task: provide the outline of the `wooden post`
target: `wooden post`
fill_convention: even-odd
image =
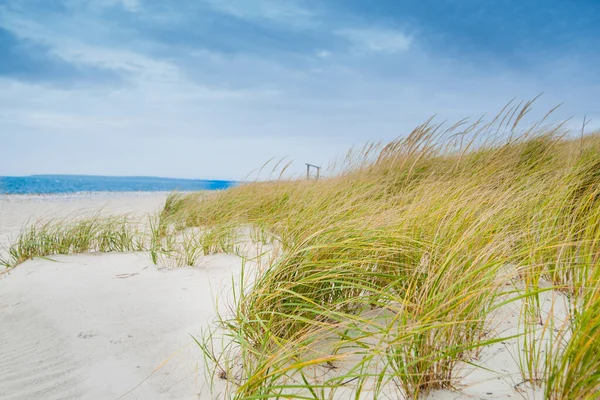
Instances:
[[[316,169],[317,170],[316,177],[317,181],[320,177],[320,171],[321,167],[317,166],[312,164],[306,163],[307,169],[307,180],[310,179],[310,168],[312,167]]]

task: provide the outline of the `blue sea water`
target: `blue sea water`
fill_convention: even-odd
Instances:
[[[237,184],[233,181],[165,178],[155,177],[120,177],[73,175],[34,175],[20,177],[0,176],[0,194],[52,194],[86,192],[125,192],[140,191],[144,192],[163,191],[176,191],[215,190],[225,189]]]

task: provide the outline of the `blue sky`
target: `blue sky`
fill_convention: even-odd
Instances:
[[[321,165],[355,145],[402,136],[435,113],[439,122],[496,113],[512,98],[528,100],[543,92],[532,119],[560,103],[564,103],[553,118],[571,118],[576,127],[586,113],[592,120],[589,129],[600,128],[600,73],[600,2],[596,0],[495,0],[381,1],[326,0],[0,0],[0,175],[55,173],[162,176],[239,179],[272,157],[290,157],[300,172],[305,161]]]

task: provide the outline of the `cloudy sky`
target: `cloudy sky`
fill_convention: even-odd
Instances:
[[[240,179],[271,157],[290,157],[300,172],[304,162],[327,165],[327,161],[354,145],[406,135],[415,126],[436,113],[440,121],[497,112],[512,98],[528,100],[543,92],[535,108],[540,114],[563,102],[554,118],[592,118],[591,128],[600,127],[600,2],[596,0],[403,0],[177,0],[0,0],[0,176],[52,173],[159,176]]]

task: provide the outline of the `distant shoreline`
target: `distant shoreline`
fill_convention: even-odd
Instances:
[[[0,195],[44,195],[90,193],[97,193],[148,192],[153,193],[178,191],[185,192],[205,190],[220,190],[235,186],[240,182],[223,180],[187,179],[175,178],[127,176],[117,176],[113,177],[107,176],[65,175],[33,175],[20,177],[8,176],[0,176]]]
[[[170,191],[88,191],[72,192],[50,193],[28,193],[24,194],[20,193],[0,193],[0,199],[29,199],[33,198],[48,199],[56,198],[58,199],[81,198],[108,198],[117,197],[142,196],[167,195],[171,193],[180,193],[184,194],[198,191],[184,191],[172,190]]]

